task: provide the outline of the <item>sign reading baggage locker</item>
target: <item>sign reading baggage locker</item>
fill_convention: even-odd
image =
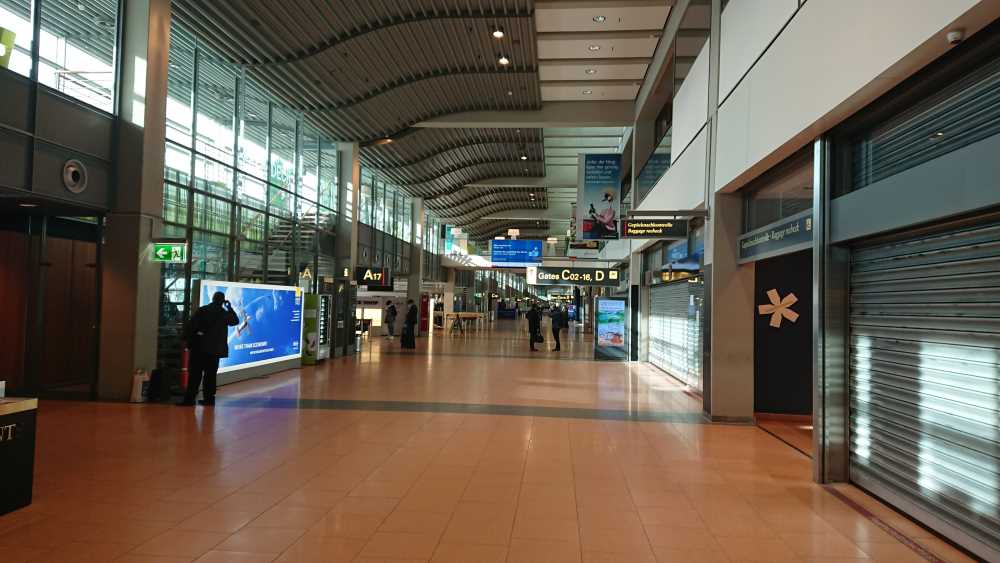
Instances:
[[[528,267],[527,272],[527,284],[532,285],[569,285],[592,286],[619,286],[618,270],[613,268],[551,267]]]
[[[622,221],[622,238],[640,238],[653,239],[686,238],[688,235],[688,220],[646,219],[627,219]]]

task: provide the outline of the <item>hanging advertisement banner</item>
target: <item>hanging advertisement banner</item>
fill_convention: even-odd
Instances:
[[[577,238],[581,240],[602,240],[619,238],[619,229],[618,212],[620,205],[620,190],[621,158],[620,154],[585,154],[580,158],[578,176],[578,193],[576,209]]]

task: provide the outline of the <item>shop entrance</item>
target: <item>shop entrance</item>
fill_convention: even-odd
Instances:
[[[8,394],[92,399],[96,381],[98,354],[99,282],[99,228],[97,220],[39,215],[0,215],[0,289],[4,297],[0,302],[0,336],[6,344],[0,348],[0,379],[7,379]]]
[[[807,250],[755,262],[754,389],[755,415],[760,426],[806,453],[811,454],[812,408],[812,358],[813,346],[812,323],[812,250]]]

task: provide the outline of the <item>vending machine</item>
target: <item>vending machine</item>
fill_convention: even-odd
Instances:
[[[335,292],[332,296],[331,329],[332,334],[331,349],[332,355],[336,357],[354,354],[356,300],[357,291],[356,286],[352,285],[349,278],[337,278],[335,285]]]
[[[331,357],[333,312],[333,296],[328,294],[319,294],[318,327],[318,331],[319,339],[317,351],[317,360],[323,360]]]

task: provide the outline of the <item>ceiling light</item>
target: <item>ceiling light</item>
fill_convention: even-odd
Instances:
[[[607,20],[606,16],[602,15],[598,15],[593,17],[593,21],[597,23],[603,23]]]
[[[936,140],[942,138],[944,135],[944,133],[940,131],[933,133],[930,137],[931,140]]]
[[[587,47],[589,51],[593,52],[597,51],[601,49],[601,46],[597,44],[591,44]]]
[[[32,203],[19,203],[19,207],[26,208],[34,208],[38,207],[38,204]]]
[[[498,63],[501,65],[505,66],[510,64],[510,60],[507,56],[503,55],[500,55],[498,59]]]
[[[597,70],[593,68],[589,68],[584,70],[587,75],[593,75],[597,73]]]
[[[594,91],[590,89],[586,89],[582,91],[582,94],[587,95],[591,95],[593,92]]]
[[[499,26],[496,26],[492,32],[492,36],[497,39],[502,39],[505,35],[503,28]]]
[[[507,96],[513,96],[513,91],[511,90],[509,90],[506,92]]]
[[[523,161],[528,159],[528,156],[526,155],[521,155],[520,158]]]

